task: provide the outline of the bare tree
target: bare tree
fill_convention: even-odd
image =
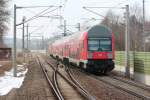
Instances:
[[[109,12],[107,13],[105,18],[104,19],[101,23],[101,24],[108,26],[110,29],[111,27],[111,29],[115,36],[115,45],[117,46],[115,46],[117,50],[124,50],[124,37],[125,29],[124,22],[122,22],[122,20],[121,16],[114,14],[115,13],[110,10],[111,11],[107,11]]]
[[[131,49],[135,51],[142,51],[143,49],[143,40],[142,25],[142,19],[143,21],[142,14],[142,9],[136,2],[135,5],[131,6],[130,9],[130,16],[131,14],[130,19],[130,30],[131,44]]]
[[[139,5],[139,3],[135,3],[134,5],[130,6],[130,14],[131,16],[135,16],[136,20],[142,23],[143,17],[142,13],[142,9]]]
[[[7,5],[8,1],[4,0],[0,0],[0,42],[2,45],[2,38],[3,34],[7,31],[7,27],[6,22],[7,24],[8,20],[9,13],[7,9]]]
[[[142,8],[136,4],[130,7],[130,49],[133,50],[142,51],[143,49],[143,38],[141,38],[145,35],[142,32]],[[124,47],[125,43],[124,45],[125,33],[125,24],[123,20],[122,22],[123,17],[122,19],[121,15],[117,15],[113,12],[110,9],[106,15],[106,16],[102,22],[100,23],[103,24],[111,28],[115,35],[115,39],[116,49],[119,50],[124,50]]]

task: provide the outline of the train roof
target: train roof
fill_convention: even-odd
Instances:
[[[69,42],[69,41],[74,39],[79,40],[81,38],[79,37],[83,37],[81,36],[85,33],[83,32],[76,32],[68,36],[63,37],[58,40],[57,40],[52,44],[55,45],[59,45],[60,44]]]
[[[88,35],[89,39],[90,37],[94,38],[101,37],[111,37],[112,36],[112,32],[108,27],[101,25],[96,25],[92,27],[88,30]]]
[[[91,38],[89,37],[93,38],[106,37],[104,38],[110,37],[112,36],[111,32],[112,33],[110,29],[108,27],[101,25],[96,25],[94,26],[89,29],[85,31],[76,32],[71,35],[63,37],[58,40],[57,40],[52,44],[55,45],[60,45],[60,44],[69,42],[75,39],[78,40],[82,39],[83,36],[85,32],[88,32],[88,38]]]

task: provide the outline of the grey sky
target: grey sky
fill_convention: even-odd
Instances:
[[[81,8],[84,6],[119,6],[121,7],[126,5],[127,4],[132,5],[137,4],[140,6],[142,6],[142,0],[12,0],[10,3],[10,7],[13,13],[13,4],[15,4],[18,6],[25,6],[50,5],[65,5],[65,7],[61,12],[61,13],[66,20],[69,25],[73,25],[79,22],[82,24],[85,20],[84,18],[96,18],[100,19],[102,18],[98,16],[88,12]],[[57,26],[60,24],[58,20],[54,20],[42,18],[39,18],[39,19],[29,22],[29,25],[34,26],[41,26],[36,32],[36,28],[29,28],[29,31],[32,32],[34,31],[35,35],[37,35],[36,33],[40,33],[44,34],[45,37],[48,37],[56,34],[51,34],[55,32],[60,31],[56,26]],[[39,9],[39,8],[37,9],[22,9],[17,10],[17,23],[20,23],[22,19],[22,16],[27,16],[25,17],[29,18],[37,13],[38,13],[44,9],[46,8]],[[148,9],[150,9],[150,0],[144,0],[146,1],[145,6],[146,4],[146,13],[148,20],[150,15],[149,13],[148,15]],[[105,13],[110,9],[92,9],[95,11],[103,15],[107,14]],[[11,18],[11,24],[9,25],[10,29],[9,35],[10,33],[12,36],[12,29],[13,25],[12,24],[13,20]],[[112,10],[116,13],[120,13],[120,14],[124,13],[124,10]],[[18,28],[17,33],[18,37],[22,36],[21,35],[21,30],[19,29]],[[59,14],[59,12],[58,10],[54,12],[49,15],[53,14],[54,15]],[[97,21],[93,23],[95,24],[100,22],[98,21]]]

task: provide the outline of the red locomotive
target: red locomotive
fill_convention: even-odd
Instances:
[[[85,69],[90,72],[95,72],[106,73],[112,71],[114,67],[114,63],[113,61],[115,56],[114,43],[114,36],[110,29],[105,26],[99,25],[97,25],[90,28],[90,29],[84,32],[75,33],[71,35],[64,37],[59,40],[57,40],[53,43],[49,45],[49,51],[50,55],[58,58],[62,60],[67,59],[69,60],[69,62],[73,63],[82,68]]]

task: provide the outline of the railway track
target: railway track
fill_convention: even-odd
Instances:
[[[66,77],[62,74],[60,74],[62,73],[57,70],[57,73],[67,81],[70,85],[74,87],[74,89],[78,90],[79,94],[80,94],[87,100],[97,100],[93,97],[95,96],[93,96],[84,89],[73,77],[73,76],[69,70],[67,70],[67,73],[70,78],[70,79]],[[55,69],[54,65],[47,60],[47,63],[54,69]]]
[[[146,86],[135,83],[133,81],[122,79],[118,77],[110,75],[108,76],[98,76],[92,75],[88,73],[85,72],[85,74],[91,77],[95,78],[100,81],[114,87],[127,93],[137,97],[138,98],[142,99],[143,100],[150,100],[150,88]],[[66,71],[71,79],[73,79],[71,80],[75,82],[74,83],[78,84],[78,82],[74,81],[74,79],[71,73],[73,71],[70,71],[69,67],[67,71]],[[87,92],[83,90],[85,93]]]
[[[97,76],[90,74],[86,72],[84,72],[86,75],[91,76],[94,78],[98,79],[98,80],[110,85],[114,87],[124,91],[133,95],[144,100],[150,100],[150,87],[145,85],[139,84],[129,80],[122,79],[118,77],[113,75],[103,76]]]
[[[53,70],[53,74],[51,79],[48,74],[48,71],[45,67],[44,69],[44,65],[41,63],[39,58],[38,57],[38,61],[43,71],[50,86],[53,90],[55,95],[56,96],[58,100],[65,100],[65,98],[62,88],[60,88],[58,80],[61,80],[59,79],[60,77],[68,83],[74,90],[75,92],[76,90],[79,96],[80,94],[81,99],[84,100],[84,99],[87,100],[96,100],[95,98],[84,89],[83,88],[73,77],[70,71],[67,71],[68,75],[70,78],[67,77],[61,73],[58,69],[59,69],[57,65],[57,67],[48,60],[46,60],[46,62]]]
[[[89,75],[99,80],[100,81],[101,81],[107,84],[119,89],[131,94],[137,97],[142,99],[143,100],[150,100],[150,93],[149,89],[147,89],[138,85],[133,84],[135,83],[128,82],[124,80],[122,80],[118,78],[110,76],[106,76],[98,77],[100,76]]]
[[[84,93],[84,95],[88,98],[90,98],[90,100],[95,100],[95,98],[84,89],[80,84],[74,77],[69,68],[67,69],[69,70],[66,70],[67,73],[70,78],[76,85],[77,86],[81,89],[82,93]]]
[[[41,62],[39,58],[40,57],[36,57],[38,58],[38,62],[40,66],[41,67],[44,74],[47,80],[47,81],[50,86],[50,88],[52,88],[54,92],[54,93],[58,100],[64,100],[64,99],[61,93],[60,94],[60,90],[59,90],[56,78],[56,70],[54,70],[53,75],[53,82],[49,77],[47,69],[45,69],[43,64]]]
[[[113,75],[109,76],[115,79],[126,83],[140,88],[146,90],[150,92],[150,87],[146,85],[142,84],[139,84],[132,81],[130,80],[120,78],[122,77],[112,76]]]

